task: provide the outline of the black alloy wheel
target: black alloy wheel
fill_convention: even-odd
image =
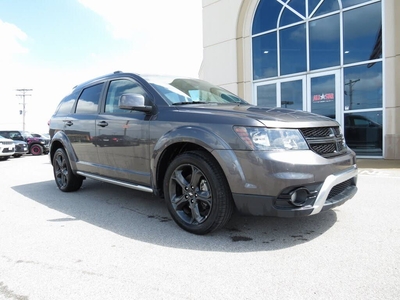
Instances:
[[[208,152],[202,151],[192,151],[180,155],[174,159],[167,169],[164,181],[164,193],[167,206],[171,215],[177,224],[186,231],[196,234],[206,234],[222,227],[229,221],[233,212],[233,202],[231,192],[225,177],[220,167],[213,157]]]
[[[55,180],[58,187],[61,191],[66,192],[70,192],[74,191],[79,190],[82,185],[83,181],[83,177],[73,174],[68,157],[67,156],[64,149],[60,148],[56,150],[53,159],[53,171]]]

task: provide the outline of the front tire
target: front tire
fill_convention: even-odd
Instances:
[[[36,156],[37,155],[42,155],[43,153],[43,147],[41,145],[37,144],[33,144],[30,148],[30,152],[31,154]]]
[[[169,212],[176,223],[182,228],[188,232],[201,235],[209,233],[222,227],[228,222],[232,215],[234,206],[231,192],[224,174],[212,155],[204,151],[192,151],[181,154],[174,159],[167,169],[164,180],[164,193],[165,199]]]
[[[83,182],[83,177],[73,174],[69,160],[64,149],[60,148],[56,150],[53,159],[53,170],[55,181],[59,189],[64,192],[70,192],[79,190]]]

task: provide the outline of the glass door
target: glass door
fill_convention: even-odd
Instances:
[[[305,101],[302,100],[306,98],[306,75],[300,76],[292,77],[281,80],[270,81],[266,84],[267,83],[260,83],[255,85],[255,96],[257,100],[256,104],[260,106],[273,107],[281,107],[298,110],[305,110],[306,108]]]
[[[308,111],[335,119],[342,125],[342,115],[340,105],[341,101],[340,86],[340,73],[339,69],[334,71],[329,71],[321,73],[308,75],[307,108]]]

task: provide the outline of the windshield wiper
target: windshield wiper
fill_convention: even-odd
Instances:
[[[190,101],[188,102],[180,102],[172,103],[172,105],[180,105],[195,104],[206,104],[211,102],[199,101]]]

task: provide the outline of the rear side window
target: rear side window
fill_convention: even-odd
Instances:
[[[74,93],[64,98],[59,105],[57,110],[56,111],[57,114],[67,114],[71,113],[74,103],[76,99],[76,94]]]
[[[83,90],[83,91],[77,102],[76,113],[79,114],[93,114],[97,113],[99,100],[103,86],[103,83],[93,86],[89,87]]]

